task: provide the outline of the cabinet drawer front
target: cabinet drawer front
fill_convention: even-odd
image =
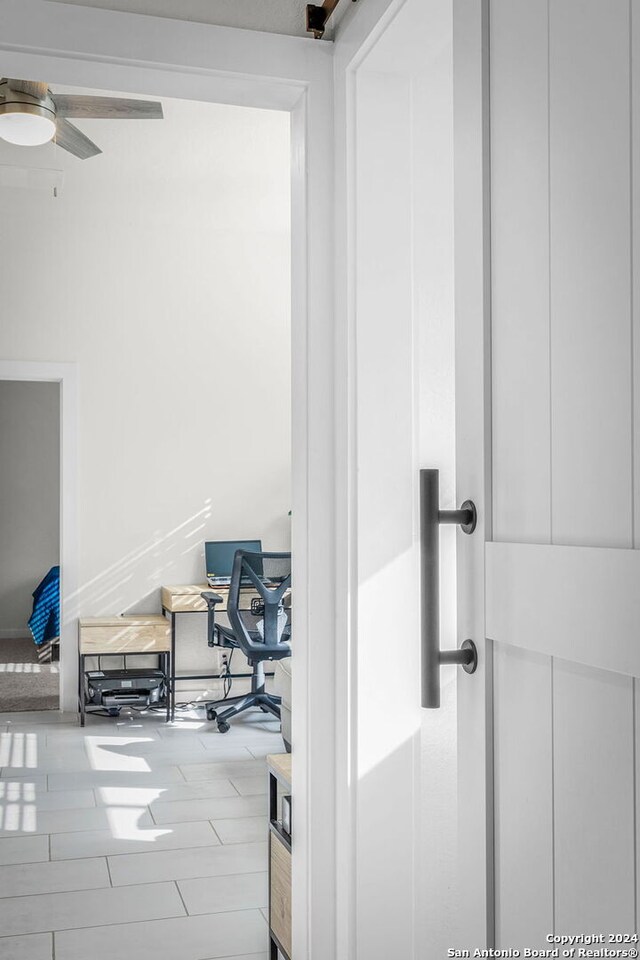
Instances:
[[[271,865],[270,884],[270,927],[289,957],[291,957],[291,854],[278,839],[271,835],[270,840],[271,853],[270,858]]]
[[[84,626],[80,630],[80,652],[84,654],[96,652],[106,653],[113,652],[166,652],[170,650],[170,629],[168,625],[161,625]]]

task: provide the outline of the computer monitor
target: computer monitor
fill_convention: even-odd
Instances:
[[[237,550],[244,550],[256,553],[262,552],[262,544],[260,540],[247,540],[243,541],[205,541],[205,563],[207,579],[231,579],[234,558]],[[260,576],[263,571],[256,571]]]

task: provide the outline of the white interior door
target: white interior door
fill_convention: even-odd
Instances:
[[[467,946],[490,942],[501,948],[549,947],[548,935],[584,933],[627,934],[637,929],[637,692],[640,673],[639,426],[640,364],[636,283],[640,279],[638,166],[640,154],[640,25],[627,0],[455,0],[455,83],[458,495],[476,500],[482,521],[472,538],[459,534],[459,635],[478,640],[482,666],[476,675],[459,680],[460,834]]]

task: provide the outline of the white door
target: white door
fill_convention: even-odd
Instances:
[[[480,521],[473,536],[458,535],[458,638],[473,637],[481,652],[476,675],[459,675],[459,837],[465,946],[549,947],[548,936],[571,934],[633,934],[637,927],[637,679],[640,675],[640,488],[639,451],[640,345],[637,282],[640,278],[638,164],[640,148],[640,21],[628,0],[454,0],[454,86],[456,177],[457,468],[458,497],[476,500]]]

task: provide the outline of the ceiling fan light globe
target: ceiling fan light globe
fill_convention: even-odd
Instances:
[[[44,144],[52,140],[56,132],[56,126],[52,112],[44,108],[39,108],[35,106],[14,104],[0,105],[0,138],[13,144],[24,146],[34,146]],[[28,110],[19,108],[23,106],[30,106]]]

